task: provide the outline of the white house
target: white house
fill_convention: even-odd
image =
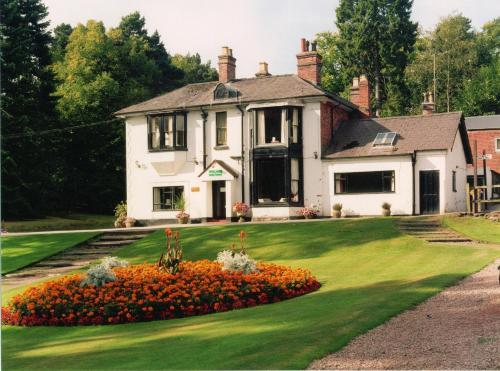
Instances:
[[[424,102],[424,114],[420,116],[384,118],[370,118],[368,80],[363,76],[354,79],[349,102],[325,91],[320,86],[321,56],[317,53],[315,44],[302,39],[301,51],[297,56],[297,75],[270,75],[266,63],[262,62],[255,78],[236,79],[236,62],[231,49],[224,47],[219,58],[219,81],[188,85],[158,97],[120,110],[115,114],[126,120],[126,152],[128,213],[143,223],[164,222],[176,219],[178,197],[184,194],[191,220],[229,219],[235,216],[231,207],[239,200],[250,205],[252,219],[294,218],[301,207],[315,205],[323,216],[330,216],[332,203],[343,203],[345,215],[379,215],[382,202],[390,202],[394,214],[440,213],[465,210],[466,164],[472,162],[462,113],[433,114],[432,96]]]

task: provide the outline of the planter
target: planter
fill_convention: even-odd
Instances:
[[[185,217],[177,218],[178,224],[187,224],[189,219],[189,217],[187,216]]]
[[[341,210],[333,210],[332,215],[333,218],[341,218]]]
[[[382,209],[382,215],[385,216],[390,216],[391,214],[391,210],[389,209]]]
[[[244,223],[245,221],[245,214],[241,213],[237,213],[237,217],[239,218],[238,221],[240,223]]]
[[[307,219],[314,219],[315,217],[315,215],[304,215],[304,218]]]

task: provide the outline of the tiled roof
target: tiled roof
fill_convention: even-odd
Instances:
[[[466,117],[465,122],[467,129],[472,131],[477,130],[500,129],[500,115],[490,115],[488,116],[484,116]]]
[[[360,119],[342,122],[334,135],[330,146],[323,157],[328,159],[362,157],[384,156],[410,154],[415,151],[438,150],[446,150],[452,148],[456,134],[460,132],[467,159],[471,160],[470,150],[461,112],[435,114],[424,116],[408,116],[381,118]],[[377,133],[394,132],[398,134],[393,146],[383,147],[385,146],[374,147],[373,142]]]
[[[302,79],[295,75],[278,75],[235,80],[225,84],[239,91],[239,98],[213,100],[213,91],[219,82],[212,82],[191,84],[154,98],[122,109],[114,113],[117,115],[123,115],[135,113],[160,111],[218,104],[237,103],[246,103],[281,99],[300,98],[315,96],[326,96],[337,101],[345,106],[355,109],[358,108],[351,103],[339,97],[330,94],[318,87]]]

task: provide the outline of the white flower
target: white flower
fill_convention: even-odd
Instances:
[[[125,267],[129,265],[129,264],[126,260],[122,260],[116,257],[113,257],[109,256],[104,258],[101,260],[101,265],[102,265],[111,269],[111,268],[118,267]]]
[[[224,250],[219,252],[217,256],[217,262],[222,263],[222,270],[240,271],[246,274],[251,273],[257,271],[256,261],[250,258],[244,253],[233,252],[228,250]]]

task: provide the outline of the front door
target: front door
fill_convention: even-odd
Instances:
[[[213,219],[226,219],[226,190],[225,181],[212,181],[212,191]]]
[[[440,197],[439,192],[439,170],[434,170],[432,171],[420,171],[420,214],[435,214],[439,213],[439,201]]]

